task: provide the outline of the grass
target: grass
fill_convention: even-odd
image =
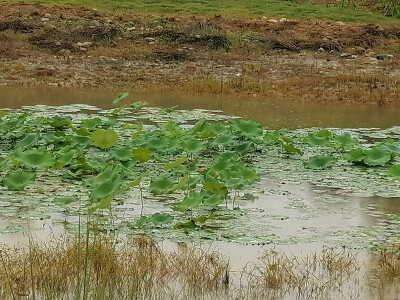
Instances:
[[[31,240],[28,246],[21,248],[2,248],[0,252],[0,299],[18,299],[22,297],[33,299],[199,299],[275,299],[296,295],[301,299],[324,299],[337,292],[342,292],[348,289],[361,290],[364,286],[363,277],[368,271],[375,278],[385,278],[385,281],[366,283],[372,289],[382,289],[386,283],[397,283],[400,278],[399,271],[399,252],[383,250],[375,254],[373,267],[369,271],[352,251],[345,248],[324,248],[320,251],[299,257],[270,249],[261,253],[258,261],[247,264],[243,270],[231,270],[228,258],[215,249],[179,244],[176,250],[163,251],[158,244],[146,237],[134,240],[117,240],[109,236],[98,234],[91,235],[88,242],[83,239],[55,239],[51,242],[39,243]]]
[[[309,3],[293,0],[231,0],[222,0],[218,1],[208,0],[199,0],[195,1],[183,0],[149,0],[145,1],[135,0],[91,0],[87,1],[75,0],[48,1],[43,0],[27,0],[26,2],[31,3],[85,6],[97,8],[104,10],[123,10],[132,12],[179,15],[221,15],[226,17],[255,18],[264,16],[268,17],[306,19],[326,19],[339,21],[374,22],[395,22],[395,20],[379,14],[374,14],[361,9],[357,9],[346,7],[342,7],[335,5],[325,5]],[[0,0],[0,3],[15,3],[19,1]]]

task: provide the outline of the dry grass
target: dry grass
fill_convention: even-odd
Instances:
[[[47,243],[36,243],[31,241],[29,246],[24,248],[3,248],[0,253],[0,298],[6,300],[27,297],[31,299],[224,299],[279,299],[292,296],[301,299],[325,299],[347,290],[361,290],[363,277],[366,271],[363,264],[351,250],[327,248],[315,253],[299,257],[274,250],[268,250],[261,254],[257,262],[247,264],[246,268],[233,272],[229,266],[229,260],[216,250],[182,244],[174,251],[163,251],[153,240],[146,238],[118,242],[110,237],[96,235],[87,241],[62,239]],[[379,292],[388,284],[392,284],[400,279],[400,265],[399,246],[383,250],[375,256],[372,271],[375,281],[367,287]]]

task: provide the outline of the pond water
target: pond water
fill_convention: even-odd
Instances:
[[[150,106],[165,107],[178,106],[179,109],[193,109],[198,108],[214,110],[220,110],[225,114],[239,116],[246,119],[252,119],[269,128],[287,128],[291,129],[316,127],[341,128],[386,128],[399,125],[400,106],[396,107],[378,107],[369,105],[324,103],[309,103],[276,101],[269,99],[254,97],[239,98],[215,95],[201,96],[192,95],[188,96],[182,95],[156,94],[132,94],[126,101],[147,101]],[[111,107],[111,103],[118,93],[113,91],[58,89],[54,88],[50,89],[31,88],[0,87],[0,107],[19,108],[24,105],[46,104],[55,106],[60,105],[85,103],[107,109]]]
[[[264,166],[261,180],[255,189],[239,196],[237,203],[249,213],[237,221],[242,227],[235,244],[224,241],[215,241],[211,244],[230,256],[233,270],[241,270],[249,261],[255,261],[260,252],[265,249],[275,248],[298,255],[321,249],[324,245],[333,246],[343,245],[355,249],[364,259],[369,256],[365,250],[371,246],[371,242],[399,238],[400,192],[396,192],[396,184],[380,188],[379,183],[374,189],[363,185],[357,190],[342,183],[357,176],[342,178],[333,171],[317,178],[307,176],[299,178],[294,174],[290,175],[293,169],[286,170],[274,161],[260,161]],[[136,94],[131,94],[127,101],[147,101],[149,106],[166,107],[178,106],[178,109],[199,109],[220,110],[223,114],[252,119],[271,129],[282,128],[296,129],[317,127],[336,128],[347,128],[359,134],[365,134],[370,131],[357,131],[356,128],[389,128],[399,125],[400,107],[393,108],[343,104],[277,102],[260,98],[234,98],[215,96],[199,96]],[[8,88],[0,88],[0,108],[18,109],[26,105],[41,104],[55,106],[71,104],[90,104],[108,110],[117,93],[111,91],[51,89]],[[26,244],[29,236],[45,240],[63,232],[66,218],[63,214],[55,213],[48,219],[33,218],[24,219],[12,217],[0,219],[0,226],[3,230],[0,241],[9,245]],[[119,206],[117,211],[140,211],[140,201]],[[154,203],[145,207],[146,213],[158,212],[164,205]],[[162,246],[168,250],[174,249],[175,243],[163,242]],[[388,297],[398,297],[398,292],[389,288]],[[362,299],[373,298],[366,290],[361,292]],[[255,239],[241,239],[246,231]],[[329,188],[324,185],[324,180],[330,183],[335,182],[334,187]],[[340,189],[344,186],[349,189],[344,192]],[[75,217],[69,217],[68,221],[73,222]],[[13,230],[22,226],[24,230]],[[309,182],[310,177],[316,182]],[[360,282],[358,288],[363,288]]]

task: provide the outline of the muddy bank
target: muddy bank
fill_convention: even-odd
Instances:
[[[159,91],[246,95],[266,95],[279,99],[330,102],[359,102],[387,105],[400,103],[400,79],[399,64],[400,27],[392,25],[364,24],[350,24],[328,21],[305,21],[265,19],[239,20],[215,16],[211,18],[199,17],[178,17],[101,12],[93,9],[21,4],[1,4],[0,12],[0,85],[112,88],[116,90]],[[377,59],[378,54],[390,54],[382,59]]]

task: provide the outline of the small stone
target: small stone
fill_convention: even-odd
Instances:
[[[393,59],[394,57],[393,55],[389,54],[378,54],[376,57],[376,59],[380,60],[384,60]]]
[[[160,25],[159,25],[155,28],[158,30],[163,30],[163,27]]]
[[[47,13],[43,16],[46,18],[51,18],[51,15]]]
[[[39,21],[43,22],[47,22],[51,19],[47,18],[41,18],[41,20]]]
[[[268,22],[273,23],[279,23],[278,20],[274,19],[268,19]]]
[[[130,27],[125,29],[127,30],[125,31],[131,32],[129,31],[133,31],[137,28],[135,27]]]
[[[61,49],[59,52],[60,55],[67,56],[71,54],[71,51],[67,49]]]
[[[343,22],[339,22],[341,21],[337,22],[338,25],[343,26],[346,24]]]
[[[325,52],[324,47],[323,49],[322,47],[318,49],[318,52],[321,53]]]
[[[79,50],[83,52],[86,52],[87,50],[88,49],[84,47],[80,47]]]
[[[150,42],[154,42],[155,40],[155,38],[150,37],[146,37],[145,40]]]
[[[91,47],[92,46],[92,42],[83,42],[82,45],[84,47]]]
[[[352,54],[350,53],[342,53],[341,55],[340,53],[340,58],[347,58],[348,59],[352,57]]]
[[[334,51],[333,49],[329,51],[330,54],[334,54],[335,53],[335,49]]]
[[[278,21],[281,23],[284,23],[288,21],[287,18],[282,18]]]
[[[100,22],[96,20],[92,20],[90,23],[91,26],[98,27],[102,26],[102,24]]]
[[[148,42],[149,45],[151,45],[155,44],[155,42]]]

